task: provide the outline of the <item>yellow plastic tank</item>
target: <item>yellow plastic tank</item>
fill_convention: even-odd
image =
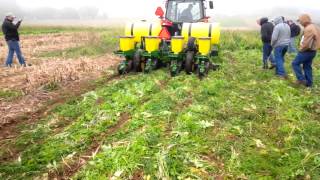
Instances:
[[[178,54],[183,50],[184,46],[184,37],[182,36],[174,36],[173,38],[172,36],[171,43],[171,50],[174,54]]]
[[[209,54],[211,50],[211,38],[207,37],[201,37],[197,39],[199,47],[199,51],[201,55],[205,56]]]
[[[145,50],[149,53],[151,53],[155,51],[159,50],[159,47],[161,40],[159,37],[160,36],[146,36],[145,39]]]
[[[120,50],[124,52],[126,52],[134,49],[135,47],[134,37],[132,36],[120,36]]]
[[[147,36],[159,36],[160,33],[162,28],[160,22],[156,23],[152,22],[136,22],[134,23],[127,23],[125,30],[125,36],[134,36],[134,41],[138,43],[142,42],[141,41],[141,38]]]
[[[206,23],[201,22],[197,23],[184,23],[183,26],[182,31],[182,35],[185,39],[186,41],[191,37],[197,38],[208,37],[211,39],[211,44],[214,45],[218,45],[220,42],[220,24],[218,23]]]

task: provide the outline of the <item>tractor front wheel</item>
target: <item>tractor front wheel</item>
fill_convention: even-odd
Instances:
[[[133,65],[132,63],[133,69],[133,71],[136,72],[140,72],[142,71],[142,67],[141,66],[142,60],[141,51],[139,50],[137,50],[134,55],[133,60]]]
[[[188,51],[186,55],[185,66],[185,70],[187,74],[192,74],[194,70],[194,52],[192,51]]]

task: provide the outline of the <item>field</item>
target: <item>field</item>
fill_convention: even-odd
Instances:
[[[120,59],[110,53],[117,48],[116,36],[121,34],[121,29],[109,28],[63,28],[29,27],[23,30],[23,50],[32,66],[25,68],[1,69],[0,95],[1,99],[1,115],[3,119],[0,131],[0,179],[169,179],[320,179],[320,56],[318,55],[314,63],[315,88],[309,89],[297,86],[290,65],[294,55],[286,55],[286,65],[290,80],[277,79],[272,70],[262,70],[261,45],[258,32],[250,31],[223,31],[222,36],[221,51],[217,61],[221,66],[221,70],[210,72],[207,78],[200,80],[194,75],[181,74],[177,77],[171,78],[167,70],[163,69],[147,74],[130,74],[123,76],[117,76],[114,67]],[[0,51],[5,52],[4,43]],[[2,61],[5,55],[1,54]]]

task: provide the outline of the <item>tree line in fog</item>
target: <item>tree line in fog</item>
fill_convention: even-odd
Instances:
[[[0,0],[0,18],[4,18],[5,14],[9,12],[15,13],[14,14],[18,17],[19,17],[31,20],[65,20],[63,19],[70,20],[78,20],[103,19],[107,19],[109,16],[105,13],[100,13],[98,8],[94,6],[88,6],[79,8],[65,7],[67,8],[58,9],[49,7],[45,7],[30,9],[25,9],[19,6],[15,0]]]

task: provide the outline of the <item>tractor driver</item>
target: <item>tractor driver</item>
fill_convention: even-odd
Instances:
[[[180,16],[180,21],[185,22],[191,22],[193,21],[193,17],[192,13],[193,5],[191,4],[190,3],[187,9],[186,7],[185,11],[184,9]]]

